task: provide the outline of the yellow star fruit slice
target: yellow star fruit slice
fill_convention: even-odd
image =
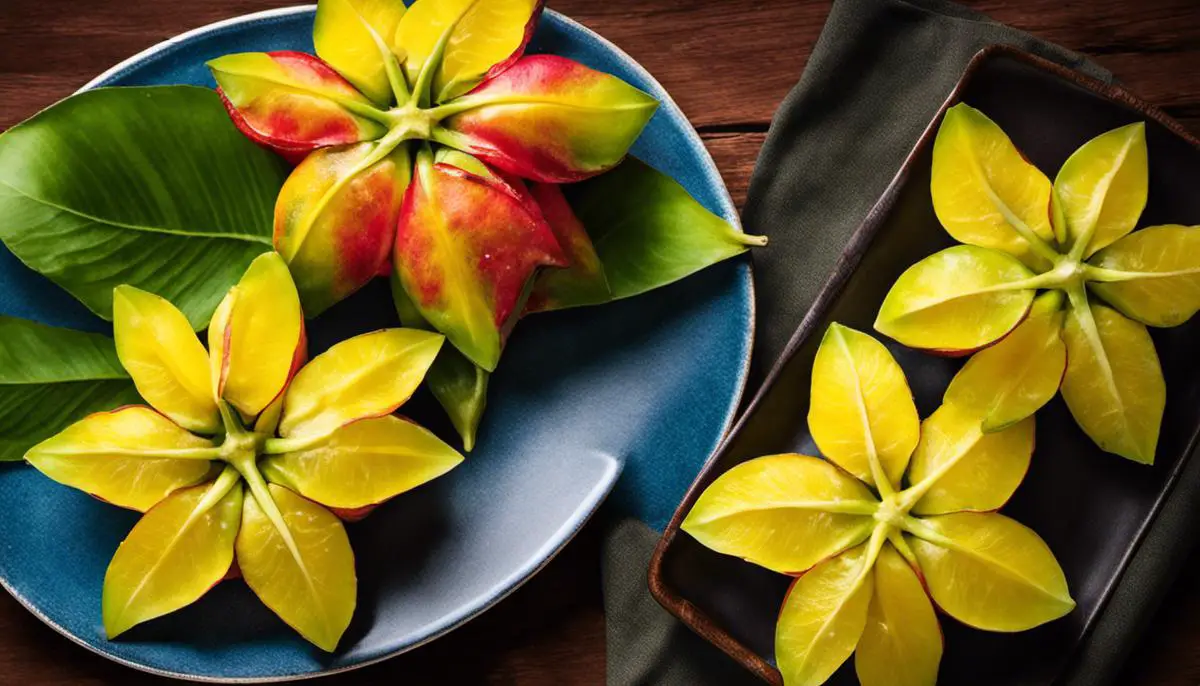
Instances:
[[[932,203],[939,220],[949,234],[959,242],[1004,251],[1021,259],[1032,266],[1045,263],[1045,259],[1032,251],[1030,237],[1048,244],[1055,240],[1050,220],[1051,184],[1047,176],[1025,159],[1002,129],[983,113],[961,102],[948,110],[940,127],[934,144],[931,179]]]
[[[307,438],[325,436],[354,420],[390,414],[407,400],[419,385],[443,344],[444,337],[438,334],[414,329],[386,329],[358,336],[339,343],[315,358],[296,375],[285,396],[282,418],[279,428],[280,435],[289,438]]]
[[[874,593],[869,605],[866,625],[855,654],[855,668],[861,686],[935,686],[943,648],[943,639],[936,613],[921,581],[910,565],[889,543],[882,548],[874,568]]]
[[[262,465],[263,474],[272,481],[287,486],[303,496],[330,507],[341,509],[356,509],[380,503],[443,475],[464,460],[460,454],[429,431],[407,420],[390,415],[360,420],[342,427],[326,438],[305,449],[269,458]]]
[[[176,492],[148,511],[132,530],[118,549],[109,566],[104,581],[102,606],[105,629],[110,640],[141,623],[172,612],[195,602],[226,575],[234,559],[234,542],[240,525],[243,496],[237,473],[231,470],[216,482]]]
[[[1164,225],[1141,229],[1119,240],[1096,254],[1090,264],[1105,271],[1105,277],[1116,280],[1106,282],[1094,281],[1089,284],[1094,292],[1125,315],[1150,326],[1171,327],[1187,322],[1200,308],[1200,227],[1188,227],[1177,225]]]
[[[341,521],[326,509],[275,484],[269,484],[271,503],[262,504],[257,496],[245,498],[241,530],[237,535],[236,552],[239,567],[248,585],[267,606],[308,641],[329,653],[334,650],[350,622],[356,603],[357,580],[352,549]]]
[[[874,584],[868,544],[864,544],[818,565],[795,582],[787,594],[776,628],[775,649],[778,666],[787,686],[817,686],[824,683],[850,656],[864,631]]]
[[[820,458],[796,454],[784,454],[757,458],[736,466],[722,475],[703,492],[680,527],[707,547],[721,553],[735,556],[781,573],[803,572],[821,561],[867,539],[874,523],[871,514],[875,508],[875,499],[864,485]]]
[[[1071,155],[1061,168],[1054,182],[1055,212],[1065,224],[1065,232],[1073,253],[1084,258],[1111,244],[1132,231],[1146,204],[1148,192],[1148,158],[1144,124],[1139,122],[1104,133],[1087,142]]]
[[[904,373],[884,346],[870,336],[834,322],[826,331],[814,360],[808,422],[813,438],[824,456],[870,485],[876,484],[876,475],[872,473],[872,460],[877,460],[893,488],[898,485],[918,439],[920,421]]]
[[[1145,327],[1102,305],[1086,302],[1086,297],[1077,297],[1068,314],[1064,335],[1068,351],[1066,372],[1062,386],[1062,396],[1078,424],[1100,448],[1137,462],[1147,464],[1153,463],[1166,397],[1165,382],[1154,345]]]
[[[217,396],[229,402],[248,418],[256,417],[281,394],[295,370],[303,362],[306,352],[303,315],[297,291],[287,266],[278,253],[268,251],[253,261],[239,282],[227,294],[214,313],[208,334],[212,377]]]
[[[967,625],[990,631],[1011,632],[1026,630],[1066,615],[1076,606],[1069,593],[1065,576],[1049,548],[1036,533],[1015,521],[997,513],[955,513],[922,520],[930,534],[921,538],[906,538],[916,556],[933,599],[946,612]]]
[[[163,298],[128,285],[122,285],[113,290],[113,329],[117,353],[122,365],[131,376],[139,393],[149,404],[185,429],[205,434],[216,433],[221,424],[209,373],[208,355],[184,314]]]
[[[177,489],[198,483],[209,474],[216,448],[210,441],[193,435],[149,407],[132,406],[108,412],[90,415],[31,449],[26,455],[27,461],[48,477],[58,482],[87,492],[115,505],[145,512]]]

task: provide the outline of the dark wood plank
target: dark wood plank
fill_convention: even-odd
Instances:
[[[551,5],[603,34],[646,66],[669,90],[702,133],[739,207],[772,113],[800,75],[829,10],[827,1],[807,0],[550,0]],[[593,525],[539,576],[480,619],[418,651],[371,668],[321,682],[331,684],[603,684],[604,674],[604,627],[599,594],[597,526]],[[130,0],[117,3],[80,0],[0,0],[0,129],[6,128],[75,90],[101,70],[165,38],[212,21],[285,4],[275,0]],[[1005,22],[1094,57],[1134,91],[1168,109],[1194,131],[1200,131],[1200,15],[1194,0],[969,0],[965,3]],[[71,645],[0,593],[0,682],[40,685],[161,684],[164,680],[137,674]],[[1163,686],[1192,686],[1200,682],[1200,589],[1190,580],[1200,577],[1200,556],[1193,557],[1118,683]]]

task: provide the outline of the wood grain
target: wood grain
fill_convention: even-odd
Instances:
[[[773,111],[800,76],[830,7],[822,0],[551,0],[551,6],[605,35],[637,59],[665,85],[702,134],[740,207]],[[604,683],[604,628],[599,591],[599,529],[593,524],[545,571],[482,618],[431,645],[378,666],[321,681],[325,684],[467,684],[598,685]],[[102,69],[172,35],[220,19],[287,4],[278,0],[0,0],[0,129],[7,128],[75,90]],[[1160,105],[1194,131],[1200,131],[1200,14],[1195,0],[978,0],[966,3],[999,20],[1094,57],[1134,91]],[[6,595],[0,593],[0,683],[28,685],[162,684],[165,680],[136,673],[79,649],[46,627]],[[1162,686],[1194,686],[1200,682],[1200,586],[1200,556],[1194,554],[1117,683]]]

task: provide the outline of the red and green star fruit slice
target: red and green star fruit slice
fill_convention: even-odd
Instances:
[[[821,563],[795,581],[787,594],[777,624],[775,636],[775,655],[786,686],[818,686],[824,683],[851,655],[864,632],[874,585],[874,576],[871,569],[874,558],[869,544],[864,544]]]
[[[868,609],[866,625],[855,651],[855,668],[861,686],[935,686],[943,648],[943,638],[935,610],[920,579],[910,565],[889,543],[882,548],[874,568],[874,591]]]
[[[741,464],[723,474],[703,492],[681,525],[682,529],[705,546],[720,553],[736,556],[771,570],[783,573],[798,573],[867,539],[874,525],[872,515],[878,503],[865,486],[823,459],[797,454],[785,454],[757,458]]]
[[[1132,232],[1146,204],[1148,192],[1148,158],[1144,124],[1139,122],[1106,132],[1087,142],[1071,155],[1061,168],[1054,182],[1055,214],[1065,223],[1065,231],[1074,256],[1085,258]]]
[[[405,67],[410,83],[416,83],[420,73],[430,60],[439,60],[431,81],[431,100],[435,103],[445,102],[469,91],[482,81],[502,72],[521,56],[532,35],[543,6],[542,0],[439,0],[415,3],[399,23],[394,43],[405,57]]]
[[[212,379],[218,397],[232,404],[247,418],[256,417],[278,398],[307,356],[304,322],[298,294],[286,264],[277,253],[267,252],[255,259],[240,280],[229,292],[217,308],[208,332]]]
[[[905,271],[894,284],[884,300],[875,323],[876,330],[908,346],[951,355],[969,353],[995,342],[1010,332],[1025,318],[1035,294],[1036,278],[1018,259],[1002,252],[963,244],[944,250],[922,260]]]
[[[267,479],[288,487],[305,497],[331,508],[353,510],[376,505],[443,475],[463,461],[460,454],[427,430],[403,418],[387,415],[352,422],[310,446],[293,452],[271,457],[263,463],[263,472]]]
[[[1064,331],[1068,360],[1061,393],[1077,423],[1101,449],[1140,463],[1153,464],[1166,398],[1165,382],[1153,341],[1145,327],[1098,303],[1089,303],[1081,292],[1073,296]]]
[[[284,397],[283,415],[279,427],[280,437],[297,440],[323,438],[356,420],[390,414],[403,404],[417,388],[445,341],[441,335],[420,330],[395,328],[360,335],[338,343],[311,361],[295,376]]]
[[[1062,307],[1064,297],[1061,291],[1053,290],[1036,297],[1027,318],[1010,334],[994,345],[975,354],[954,377],[945,393],[944,402],[975,413],[982,418],[983,432],[999,431],[1032,415],[1054,397],[1062,381],[1067,362],[1067,349],[1062,337],[1064,314]]]
[[[278,152],[294,162],[316,148],[376,139],[386,133],[386,127],[369,116],[377,111],[370,101],[326,63],[306,53],[282,51],[266,53],[243,53],[227,55],[208,62],[230,115],[237,127],[250,138]]]
[[[234,560],[234,544],[242,518],[243,493],[238,472],[228,469],[217,481],[175,492],[149,510],[134,527],[115,553],[104,579],[102,606],[105,630],[110,640],[143,622],[168,614],[193,603],[224,578]]]
[[[353,552],[341,521],[326,509],[278,485],[270,484],[254,490],[254,496],[245,498],[241,528],[236,541],[237,562],[243,577],[257,596],[285,622],[313,644],[329,653],[335,650],[353,615],[356,603],[357,582]]]
[[[411,157],[403,145],[382,156],[374,143],[317,150],[306,157],[285,182],[275,205],[274,245],[290,266],[307,317],[313,317],[356,291],[387,269],[399,214],[411,173]]]
[[[394,101],[393,81],[389,77],[386,60],[395,60],[390,46],[406,8],[402,0],[319,0],[312,34],[317,55],[377,104],[387,106]],[[403,80],[397,66],[396,76]]]
[[[113,327],[116,350],[122,365],[131,376],[139,393],[149,404],[185,429],[204,434],[215,434],[221,425],[210,376],[208,355],[185,315],[163,298],[128,285],[122,285],[113,290]]]
[[[526,308],[526,313],[555,310],[563,307],[606,303],[612,298],[603,266],[590,237],[557,185],[536,183],[530,185],[530,192],[569,260],[569,266],[563,269],[544,270],[538,277]]]
[[[933,205],[940,222],[951,236],[963,243],[1004,251],[1018,257],[1031,266],[1046,264],[1047,249],[1055,240],[1049,216],[1051,185],[1047,176],[1026,160],[999,126],[980,111],[961,103],[948,110],[935,138],[932,167],[931,190]],[[1041,252],[1032,247],[1040,244]]]
[[[462,441],[464,451],[469,452],[473,450],[479,425],[486,407],[488,386],[490,374],[473,363],[451,345],[444,345],[426,375],[426,382],[430,390],[446,412]],[[431,326],[421,315],[402,288],[397,277],[393,274],[390,282],[395,308],[404,327],[432,330]]]
[[[551,55],[524,56],[506,70],[454,102],[460,113],[444,121],[445,131],[435,132],[435,138],[442,136],[446,141],[505,171],[536,181],[554,183],[575,182],[611,169],[621,161],[657,109],[657,100],[617,78],[591,69],[569,59]]]
[[[1188,321],[1200,307],[1200,227],[1164,225],[1141,229],[1121,239],[1094,255],[1084,273],[1098,279],[1089,283],[1093,292],[1127,316],[1150,326],[1173,327]]]
[[[143,406],[131,406],[109,412],[92,414],[29,450],[25,457],[29,463],[54,481],[84,491],[115,505],[145,512],[175,490],[201,482],[211,471],[210,459],[216,458],[218,449],[210,441],[191,434],[151,408]]]
[[[965,510],[980,511],[997,510],[1006,503],[1026,475],[1034,448],[1034,418],[1030,416],[1002,430],[991,433],[982,433],[978,414],[947,403],[922,422],[920,442],[914,452],[908,478],[911,484],[916,485],[928,479],[934,479],[922,498],[913,506],[913,512],[920,514],[940,514]]]
[[[898,485],[918,440],[920,421],[904,373],[884,346],[872,337],[834,322],[826,331],[813,363],[811,394],[808,425],[818,447],[828,459],[870,485],[876,485],[884,478],[892,489]],[[882,475],[873,472],[875,462],[883,469]]]
[[[402,207],[393,258],[397,278],[421,315],[471,361],[489,372],[496,368],[504,339],[522,310],[534,272],[541,266],[565,266],[566,259],[553,233],[539,213],[535,215],[516,189],[500,180],[481,177],[445,162],[434,164],[427,153],[422,153]]]
[[[1023,631],[1064,616],[1075,608],[1064,574],[1050,549],[1035,532],[1011,519],[997,513],[955,513],[923,520],[921,537],[905,537],[916,556],[932,597],[942,610],[967,625],[989,631],[1010,632]]]

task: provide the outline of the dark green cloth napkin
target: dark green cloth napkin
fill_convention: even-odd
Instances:
[[[1011,44],[1107,81],[1112,75],[1082,57],[964,8],[941,0],[836,0],[800,81],[778,109],[754,172],[743,219],[747,232],[770,236],[770,246],[754,254],[758,297],[755,363],[747,399],[783,349],[831,271],[844,246],[883,191],[976,52],[993,43]],[[659,533],[632,519],[612,523],[603,555],[609,686],[649,685],[728,686],[761,683],[670,616],[648,595],[647,566]]]

